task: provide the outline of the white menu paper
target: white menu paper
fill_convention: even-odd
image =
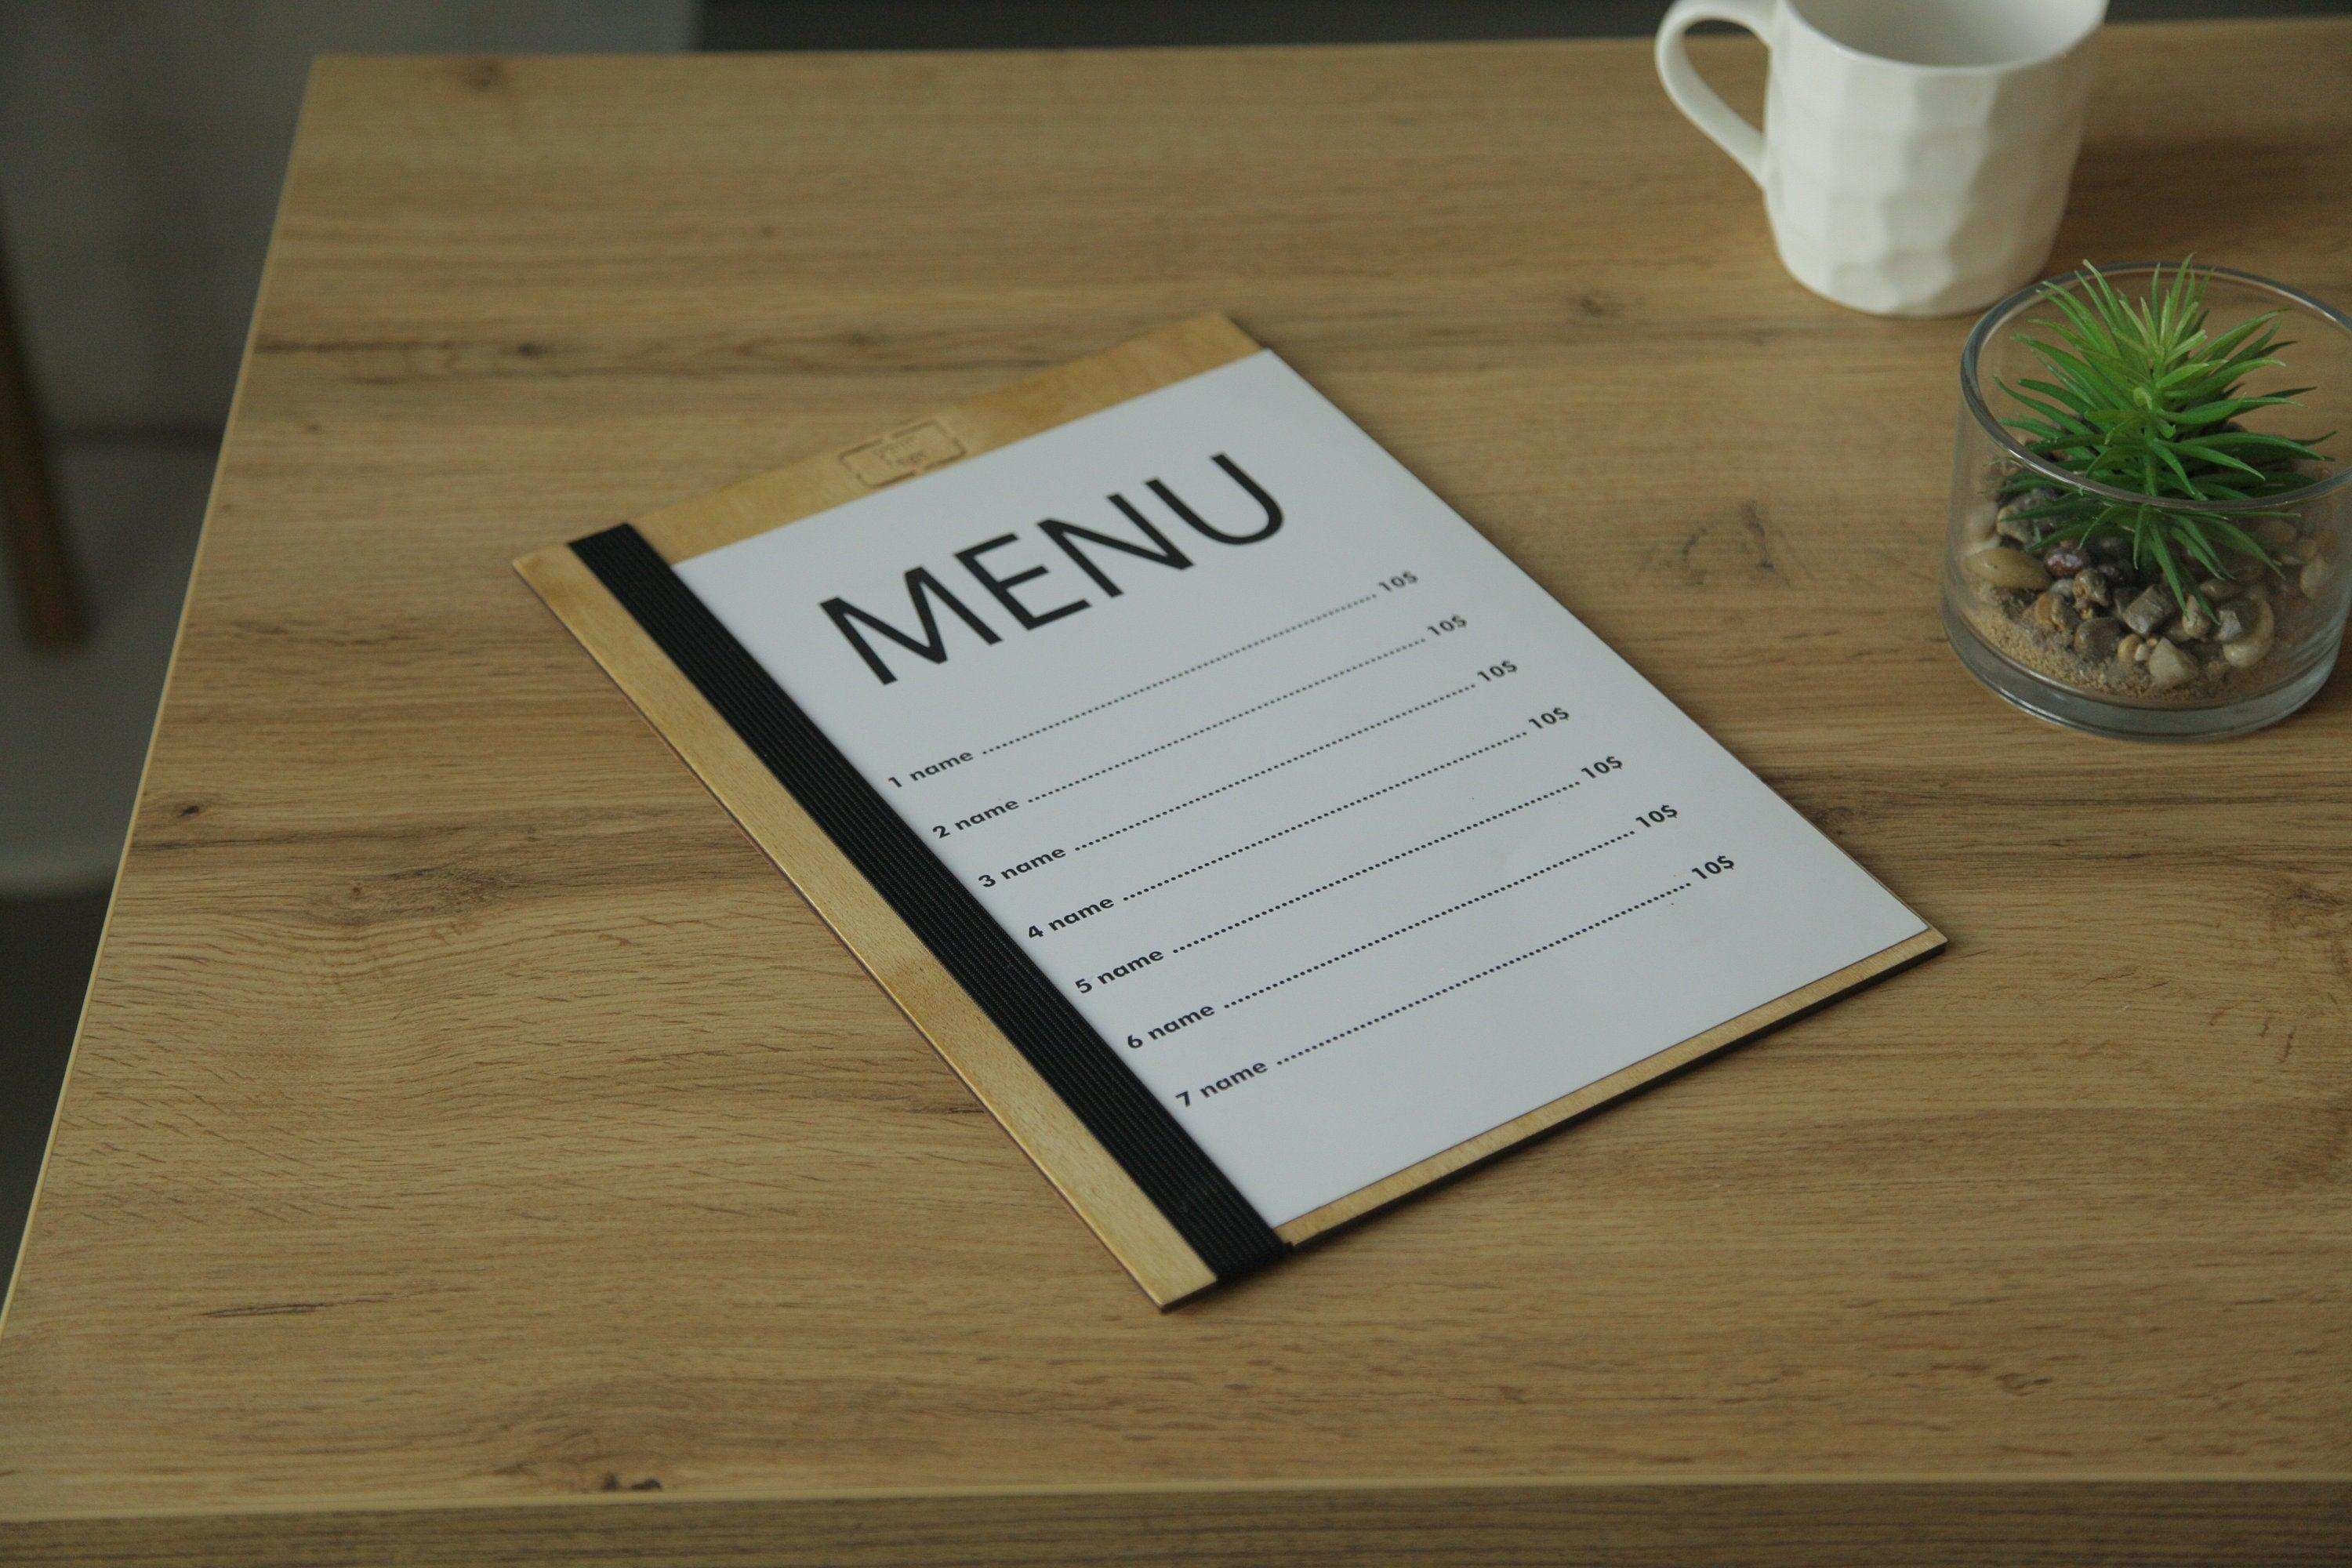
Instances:
[[[1900,942],[1927,928],[1272,353],[1265,352],[683,563],[678,574],[1067,995],[1270,1224],[1279,1226]]]

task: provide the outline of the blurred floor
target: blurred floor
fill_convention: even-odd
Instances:
[[[112,874],[135,792],[210,480],[215,440],[208,434],[68,440],[58,445],[55,468],[75,563],[92,605],[92,628],[83,643],[67,650],[32,650],[20,634],[13,595],[0,595],[0,898],[101,889]]]
[[[208,434],[72,438],[58,444],[54,467],[75,556],[92,603],[93,630],[86,644],[66,652],[34,651],[21,634],[14,595],[0,592],[0,1282],[8,1277],[41,1157],[162,686],[211,477],[215,442]]]
[[[10,1272],[45,1148],[47,1134],[108,898],[101,890],[33,900],[0,900],[0,953],[6,954],[6,980],[0,988],[0,1281]]]

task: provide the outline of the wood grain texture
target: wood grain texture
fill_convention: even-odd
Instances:
[[[1942,647],[1934,607],[1963,322],[1879,321],[1814,300],[1778,268],[1748,182],[1666,108],[1636,44],[1234,52],[571,61],[327,61],[314,78],[170,689],[0,1352],[0,1561],[263,1560],[790,1561],[846,1540],[875,1559],[1215,1553],[1568,1560],[2321,1562],[2342,1556],[2352,1440],[2352,877],[2346,680],[2281,728],[2211,749],[2134,749],[2037,728],[1979,689]],[[821,922],[510,574],[509,559],[1212,308],[1271,344],[1956,943],[1948,954],[1183,1313],[1138,1312],[1131,1288]],[[2330,21],[2114,31],[2060,256],[2199,255],[2352,299],[2352,24]],[[1725,41],[1704,64],[1752,94],[1754,47]]]
[[[1361,1563],[1543,1564],[1547,1568],[1690,1568],[1698,1563],[1802,1563],[1809,1568],[1933,1568],[1956,1562],[2142,1568],[2151,1564],[2338,1563],[2352,1486],[2318,1481],[1984,1481],[1967,1488],[1926,1481],[1827,1480],[1796,1484],[1685,1479],[1211,1489],[1181,1488],[646,1502],[625,1492],[562,1506],[198,1514],[164,1519],[45,1521],[10,1532],[11,1568],[85,1568],[92,1562],[167,1563],[173,1568],[470,1568],[485,1563],[566,1568],[586,1562],[690,1563],[704,1568],[928,1568],[948,1562],[982,1568],[1026,1568],[1041,1563],[1114,1563],[1145,1568],[1360,1568]]]
[[[706,495],[677,501],[635,521],[641,533],[673,564],[854,500],[891,482],[987,452],[1254,353],[1261,346],[1222,314],[1207,313],[1161,326],[1138,338],[919,416],[877,437],[860,438],[841,450],[803,455],[794,461]]]
[[[1168,1307],[1213,1284],[1213,1272],[1112,1156],[1041,1079],[984,1011],[950,976],[881,895],[623,607],[567,547],[527,556],[521,574],[615,681],[836,932],[840,932],[888,994],[931,1037],[944,1058],[1157,1304]]]

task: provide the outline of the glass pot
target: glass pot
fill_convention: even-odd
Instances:
[[[2003,417],[2029,411],[2002,387],[2049,373],[2020,334],[2053,341],[2057,312],[2034,284],[1995,305],[1971,331],[1961,356],[1959,416],[1942,599],[1948,637],[1963,664],[1993,691],[2032,714],[2081,730],[2129,738],[2218,738],[2256,729],[2291,714],[2319,690],[2336,662],[2352,595],[2352,320],[2314,298],[2273,281],[2225,268],[2191,266],[2203,278],[2208,336],[2217,336],[2258,313],[2278,311],[2279,363],[2247,378],[2242,395],[2309,387],[2294,404],[2251,411],[2240,421],[2246,429],[2307,439],[2333,433],[2304,489],[2249,500],[2155,499],[2080,478],[2032,454]],[[2263,541],[2275,565],[2231,557],[2226,577],[2200,572],[2199,605],[2175,604],[2158,575],[2134,567],[2126,542],[2111,538],[2074,554],[2032,551],[2033,526],[2011,515],[2055,492],[2178,513],[2214,514]],[[2099,269],[2126,301],[2147,299],[2159,264],[2135,263]],[[2081,273],[2057,281],[2074,289]]]

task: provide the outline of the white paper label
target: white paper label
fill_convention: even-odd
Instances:
[[[1925,926],[1272,353],[1265,353],[687,562],[679,574],[1055,982],[1265,1217],[1278,1226],[1915,935]]]

